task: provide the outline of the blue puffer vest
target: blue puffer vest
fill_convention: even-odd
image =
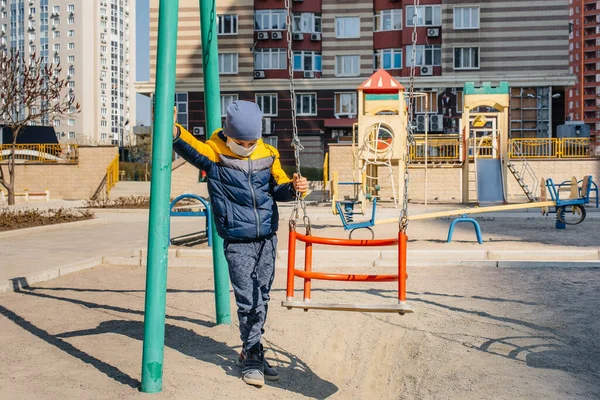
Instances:
[[[279,216],[276,201],[290,201],[294,199],[295,193],[290,180],[281,168],[277,150],[261,141],[250,157],[243,158],[233,154],[226,144],[226,137],[219,131],[212,135],[211,139],[204,143],[197,140],[188,132],[180,126],[180,135],[174,142],[174,150],[189,162],[207,173],[209,193],[218,235],[229,241],[252,241],[270,237],[277,232]]]

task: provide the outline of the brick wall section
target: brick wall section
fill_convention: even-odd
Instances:
[[[30,193],[50,190],[50,199],[64,199],[68,200],[83,199],[90,199],[103,181],[108,166],[118,154],[118,148],[113,146],[97,146],[91,147],[79,146],[79,163],[70,165],[64,164],[21,164],[16,166],[15,189],[17,193],[23,192],[26,187]]]
[[[580,180],[587,175],[592,175],[592,179],[598,184],[600,183],[600,159],[587,159],[583,160],[528,160],[538,179],[544,178],[546,179],[551,178],[555,184],[559,184],[564,181],[570,181],[573,176]],[[509,175],[508,180],[508,200],[512,202],[517,200],[522,201],[524,195],[515,178]],[[517,161],[517,168],[521,167]],[[529,184],[526,178],[525,182]],[[535,195],[539,196],[539,192]]]
[[[573,175],[579,180],[586,175],[591,175],[596,183],[600,183],[600,159],[563,160],[557,159],[550,159],[546,160],[528,160],[538,179],[551,177],[556,184],[570,179]],[[428,200],[438,202],[461,203],[461,166],[454,167],[428,167]],[[347,145],[330,145],[329,162],[330,177],[332,171],[338,171],[340,181],[352,181],[352,154],[351,147]],[[413,201],[424,201],[425,195],[425,171],[423,165],[412,165],[409,170],[410,174],[409,189],[409,199]],[[525,202],[527,200],[513,175],[508,175],[508,200],[512,203]],[[384,199],[392,197],[392,191],[389,179],[385,179],[380,182],[382,188],[381,195]],[[349,187],[340,186],[341,195],[351,195]],[[397,167],[394,168],[395,178],[398,182]],[[515,161],[518,170],[519,163]],[[530,184],[527,178],[525,183]],[[398,186],[396,182],[396,190],[398,190]]]
[[[184,193],[189,193],[191,188],[198,184],[200,171],[195,167],[183,159],[179,159],[173,162],[171,181],[171,196],[174,197]]]

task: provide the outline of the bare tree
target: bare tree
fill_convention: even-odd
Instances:
[[[45,120],[48,124],[69,114],[80,112],[80,105],[76,103],[73,93],[68,88],[70,77],[61,77],[61,69],[60,65],[47,64],[44,57],[38,57],[34,54],[28,57],[19,52],[9,52],[5,50],[0,52],[0,123],[11,130],[13,135],[7,165],[8,174],[0,163],[0,184],[5,187],[8,192],[8,199],[9,205],[15,204],[15,167],[17,143],[17,138],[27,126],[36,124]]]

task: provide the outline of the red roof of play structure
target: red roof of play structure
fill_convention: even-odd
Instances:
[[[385,69],[380,69],[358,87],[359,90],[363,90],[364,92],[379,93],[396,93],[399,91],[403,91],[405,90],[404,86],[391,76]]]

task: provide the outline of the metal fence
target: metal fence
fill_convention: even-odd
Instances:
[[[65,144],[18,144],[15,146],[14,157],[15,161],[19,162],[34,163],[59,163],[76,164],[79,160],[79,150],[77,145]],[[0,145],[0,162],[6,162],[10,160],[13,155],[12,151],[13,145],[11,144]]]
[[[589,158],[593,157],[590,151],[590,138],[565,138],[561,139],[551,138],[535,138],[529,139],[515,138],[508,141],[509,158],[544,159]],[[462,144],[460,139],[456,138],[442,139],[436,138],[428,141],[427,146],[427,156],[428,162],[436,162],[457,163],[461,161]],[[419,137],[410,148],[410,157],[412,162],[425,162],[425,142]],[[479,139],[476,147],[477,157],[486,158],[492,157],[494,149],[491,138]],[[473,146],[469,140],[468,156],[473,159]]]
[[[109,165],[107,168],[106,183],[106,193],[108,197],[110,191],[114,186],[119,179],[119,156],[117,155]]]

